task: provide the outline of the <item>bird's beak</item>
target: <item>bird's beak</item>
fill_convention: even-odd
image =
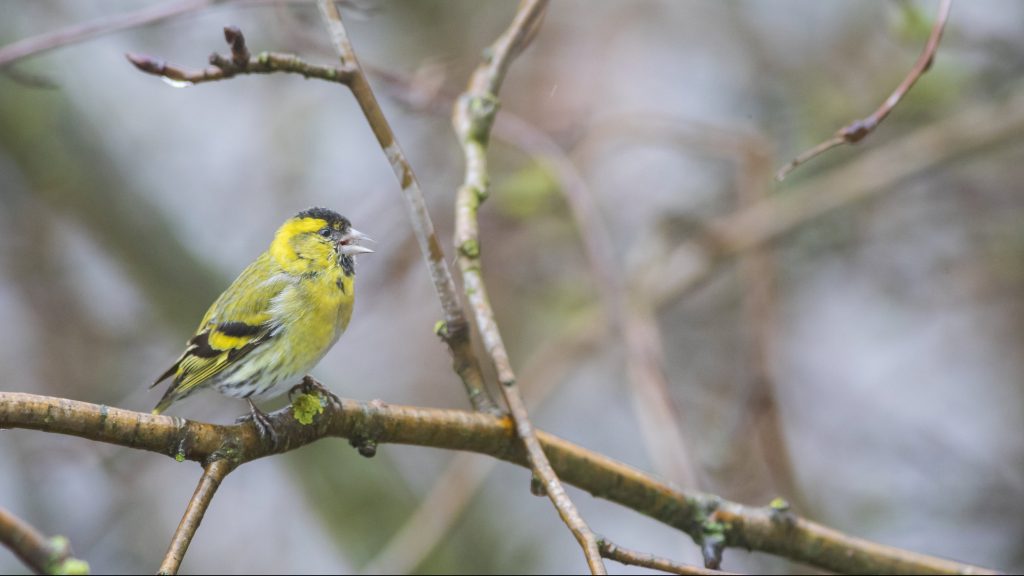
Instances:
[[[362,246],[357,243],[362,240],[373,242],[371,238],[365,234],[351,227],[347,234],[342,237],[338,244],[338,250],[340,254],[347,255],[351,255],[365,253],[374,253],[372,249]]]

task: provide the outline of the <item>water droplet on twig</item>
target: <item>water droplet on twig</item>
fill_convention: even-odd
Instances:
[[[160,79],[168,85],[175,88],[184,88],[195,85],[193,82],[174,79],[170,78],[166,76],[162,76]]]

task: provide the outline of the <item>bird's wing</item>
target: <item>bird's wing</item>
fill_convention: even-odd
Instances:
[[[264,254],[243,271],[207,311],[195,334],[189,341],[185,351],[175,364],[156,381],[153,386],[173,375],[175,380],[154,412],[161,411],[175,400],[243,358],[253,350],[271,340],[279,326],[273,317],[271,308],[274,300],[292,281],[291,277],[277,272],[269,256]]]

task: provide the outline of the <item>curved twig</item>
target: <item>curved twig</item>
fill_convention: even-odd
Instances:
[[[952,0],[942,0],[936,19],[925,47],[912,69],[889,97],[870,115],[862,119],[858,119],[842,127],[829,139],[805,151],[777,171],[776,178],[780,182],[796,167],[840,145],[857,143],[873,132],[903,98],[922,75],[930,69],[940,42],[951,8]]]

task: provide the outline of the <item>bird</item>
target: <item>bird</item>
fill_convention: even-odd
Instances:
[[[253,398],[271,398],[299,388],[322,387],[308,376],[302,377],[302,384],[288,386],[311,370],[333,346],[348,326],[353,311],[356,256],[374,251],[358,242],[373,240],[354,228],[348,219],[329,209],[314,206],[296,214],[278,228],[268,249],[257,257],[211,305],[181,355],[149,388],[172,377],[172,382],[151,413],[160,414],[173,404],[199,390],[212,388],[227,396],[247,399],[250,415],[261,436],[276,442],[276,434],[267,415],[253,403]]]

